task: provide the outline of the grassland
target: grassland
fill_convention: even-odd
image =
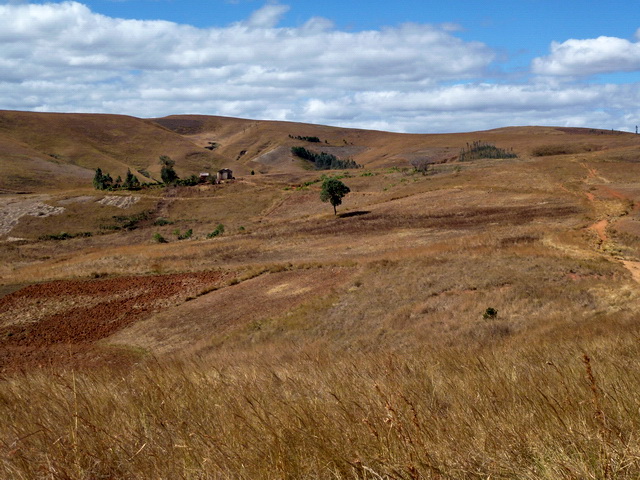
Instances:
[[[217,141],[216,155],[233,159],[238,178],[233,183],[135,192],[136,202],[98,202],[103,196],[86,187],[52,190],[46,185],[35,195],[5,195],[3,206],[32,199],[63,210],[49,216],[24,214],[0,241],[0,415],[0,478],[91,479],[95,478],[212,479],[230,478],[487,479],[632,479],[640,476],[638,391],[640,380],[639,270],[639,136],[598,130],[517,128],[458,135],[412,136],[279,123],[187,116],[155,120],[164,130],[195,146]],[[319,200],[320,175],[284,158],[259,159],[300,135],[316,136],[332,148],[349,148],[364,169],[336,172],[351,189],[337,215]],[[519,158],[475,160],[459,164],[453,157],[465,143],[481,139],[516,152]],[[65,319],[75,319],[74,333],[56,341],[30,338],[41,324],[65,333]],[[441,160],[425,176],[408,166],[416,155],[435,155]],[[61,232],[92,234],[63,240],[42,239]],[[19,296],[22,285],[30,285],[34,294]],[[176,233],[190,229],[192,237],[181,240]],[[207,238],[222,223],[224,234]],[[110,324],[105,309],[116,307]],[[168,243],[152,241],[158,232]]]

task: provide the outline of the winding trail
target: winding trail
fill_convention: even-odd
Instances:
[[[619,219],[621,215],[611,219],[606,218],[599,220],[586,228],[593,231],[597,234],[599,241],[599,249],[601,250],[604,244],[610,240],[607,234],[607,229],[611,223]],[[640,284],[640,262],[616,258],[631,274],[633,279]],[[602,190],[615,199],[623,201],[632,201],[634,204],[633,210],[636,211],[640,208],[640,204],[636,203],[634,199],[608,186],[606,187],[602,186]],[[590,167],[583,162],[578,163],[587,170],[587,176],[585,179],[585,185],[588,180],[599,179],[604,185],[610,185],[611,181],[600,174],[600,172],[595,168]],[[586,192],[585,195],[589,201],[595,204],[601,200],[593,192]]]

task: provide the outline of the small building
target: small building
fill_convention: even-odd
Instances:
[[[205,183],[209,181],[210,179],[210,175],[208,172],[204,172],[199,174],[199,179],[200,183]]]
[[[216,179],[216,183],[220,183],[221,181],[234,179],[232,172],[232,170],[227,168],[223,168],[217,172]]]

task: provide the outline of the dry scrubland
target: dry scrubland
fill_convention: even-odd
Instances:
[[[640,382],[639,263],[640,139],[634,135],[570,129],[508,129],[482,133],[481,138],[517,151],[518,159],[441,163],[426,177],[407,168],[412,157],[432,151],[442,159],[479,136],[388,136],[382,133],[277,124],[174,116],[160,124],[190,140],[227,139],[219,151],[247,150],[241,168],[249,171],[265,142],[292,134],[313,134],[354,147],[366,169],[338,172],[351,190],[335,218],[329,205],[319,202],[319,173],[269,159],[270,174],[244,175],[229,185],[138,191],[139,200],[122,209],[90,189],[39,192],[37,201],[66,210],[51,216],[23,213],[0,245],[0,438],[0,478],[129,479],[313,478],[408,479],[428,478],[627,479],[640,478]],[[79,236],[64,240],[38,240],[63,231]],[[194,230],[191,239],[179,241],[174,231]],[[206,238],[221,222],[226,228],[221,236]],[[4,206],[31,196],[4,196]],[[488,307],[498,310],[496,318],[482,318]],[[152,243],[155,232],[169,243]],[[129,220],[136,224],[133,230],[121,229]]]

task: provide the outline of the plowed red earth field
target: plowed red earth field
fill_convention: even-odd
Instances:
[[[234,274],[227,272],[200,272],[192,273],[150,276],[135,276],[77,281],[58,281],[31,285],[0,298],[0,372],[31,368],[35,366],[66,366],[75,368],[103,364],[117,366],[129,364],[137,358],[137,354],[130,350],[105,346],[95,343],[163,308],[181,303],[205,290],[223,286]]]

